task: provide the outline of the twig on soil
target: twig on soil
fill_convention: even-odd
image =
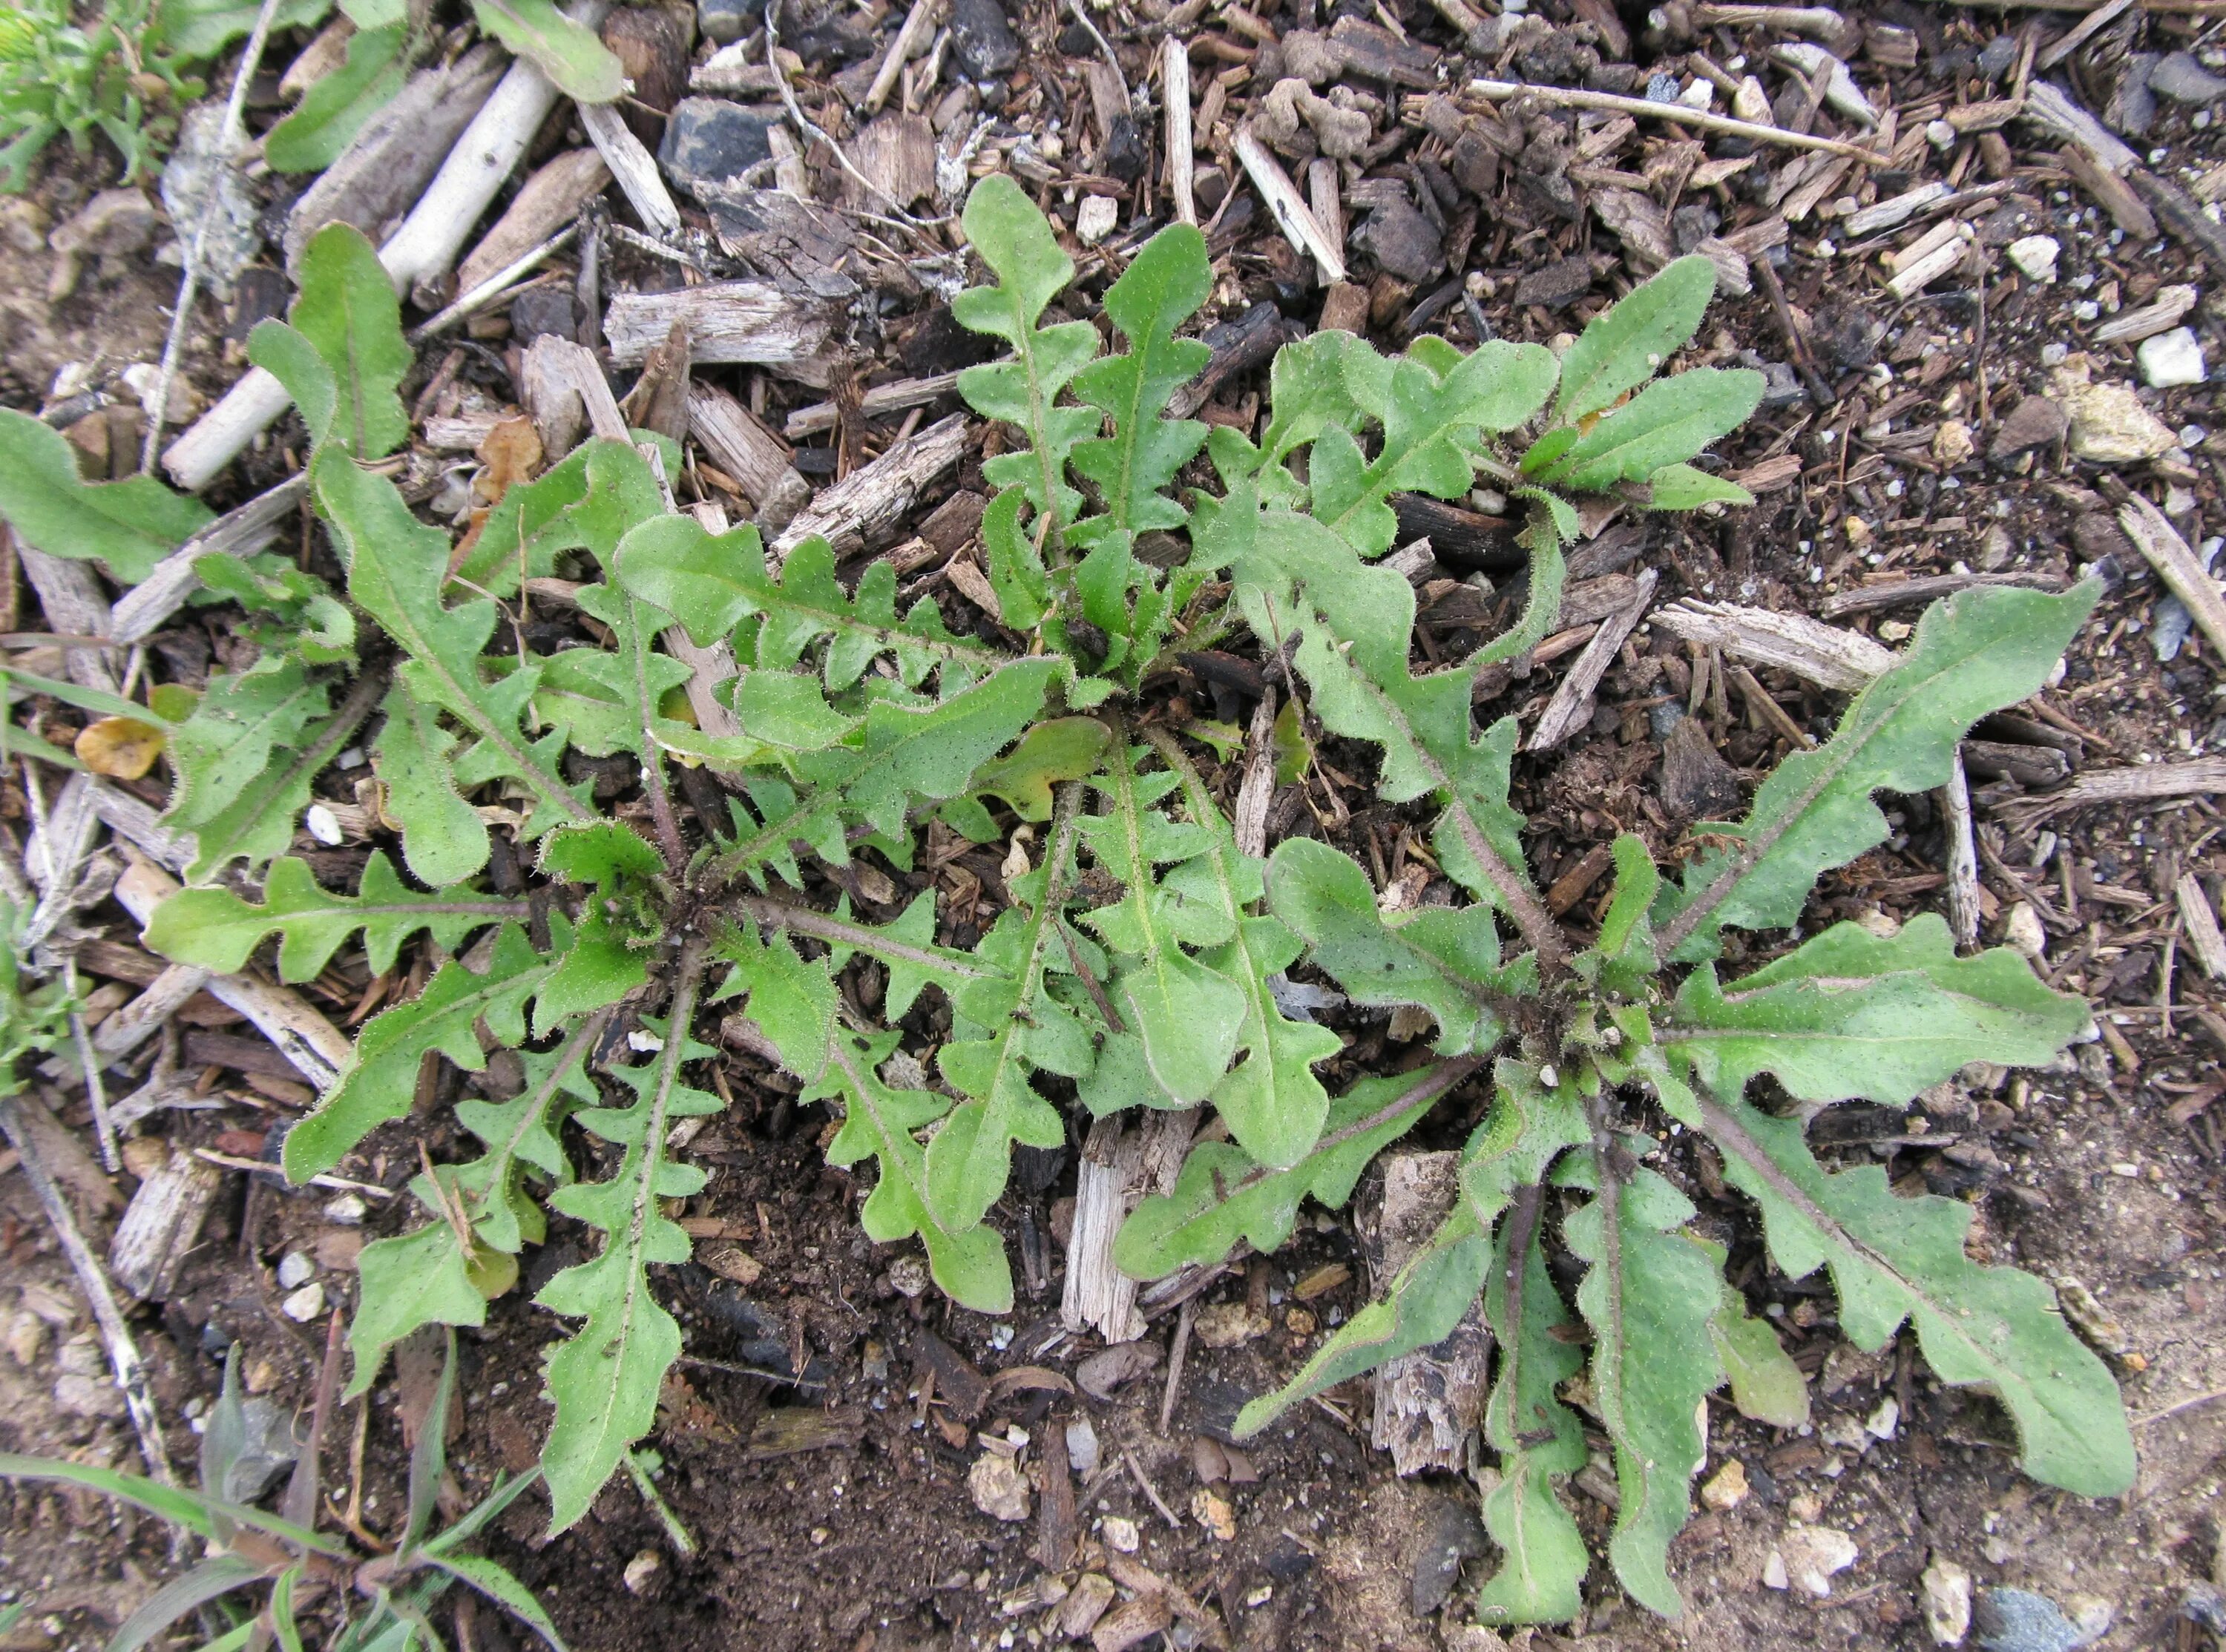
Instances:
[[[1078,0],[1066,0],[1067,9],[1077,22],[1091,37],[1123,88],[1123,98],[1133,114],[1135,105],[1135,95],[1129,86],[1119,60],[1109,41]]]
[[[2095,772],[2079,776],[2066,790],[2043,797],[2013,799],[1997,807],[1994,812],[2028,827],[2062,811],[2102,804],[2164,799],[2226,792],[2226,758],[2202,758],[2178,763],[2164,763]]]
[[[473,315],[505,295],[510,288],[575,238],[579,228],[576,220],[492,275],[417,327],[410,336],[410,343],[420,344]]]
[[[1479,79],[1470,81],[1468,90],[1474,96],[1497,104],[1528,95],[1552,106],[1593,110],[1670,121],[1701,130],[1746,138],[1753,142],[1824,151],[1873,166],[1887,165],[1891,156],[1839,139],[1824,137],[1694,110],[1686,105],[1580,89]]]
[[[1957,945],[1968,948],[1976,944],[1981,921],[1974,816],[1960,747],[1952,756],[1949,780],[1938,792],[1945,821],[1948,847],[1948,918]]]
[[[1161,94],[1165,110],[1165,139],[1168,183],[1179,221],[1194,226],[1199,222],[1193,191],[1194,160],[1190,70],[1186,42],[1171,35],[1163,45]]]
[[[2173,1404],[2159,1411],[2130,1420],[2130,1427],[2140,1428],[2226,1397],[2226,1387],[2210,1390]]]
[[[1184,1369],[1194,1317],[1194,1299],[1186,1299],[1180,1306],[1172,1343],[1158,1420],[1158,1432],[1164,1436],[1168,1431]]]
[[[1344,282],[1347,272],[1339,247],[1334,245],[1284,169],[1250,130],[1240,131],[1235,141],[1235,154],[1261,194],[1282,232],[1298,251],[1313,258],[1325,283]]]
[[[2212,648],[2226,658],[2226,600],[2186,542],[2163,513],[2146,498],[2135,492],[2125,498],[2117,514],[2120,525],[2175,596],[2185,604]]]
[[[149,1388],[146,1366],[137,1347],[104,1268],[86,1242],[38,1150],[35,1138],[24,1128],[16,1110],[21,1102],[15,1097],[0,1097],[0,1128],[17,1152],[19,1166],[48,1216],[99,1327],[116,1380],[124,1397],[150,1477],[165,1486],[179,1484],[167,1451],[158,1412]]]
[[[69,1026],[84,1077],[104,1168],[112,1175],[122,1170],[116,1129],[111,1115],[105,1087],[101,1076],[102,1063],[96,1053],[82,1013],[73,1010],[68,1016]],[[73,956],[67,963],[65,972],[67,993],[73,1001],[79,998],[79,981]]]
[[[648,1471],[642,1465],[640,1451],[632,1450],[626,1452],[623,1459],[639,1493],[658,1518],[670,1542],[682,1557],[694,1557],[699,1548],[683,1522],[657,1489]]]
[[[202,277],[207,237],[215,216],[223,179],[242,135],[245,98],[259,64],[279,6],[278,0],[263,0],[236,70],[197,223],[187,253],[179,292],[153,392],[145,405],[148,423],[139,467],[143,473],[151,473],[159,453],[171,385]]]
[[[1180,1531],[1184,1524],[1181,1518],[1169,1505],[1149,1479],[1131,1448],[1124,1445],[1121,1449],[1123,1460],[1132,1477],[1149,1502],[1173,1529]]]

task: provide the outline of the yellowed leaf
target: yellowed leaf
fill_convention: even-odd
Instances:
[[[90,769],[99,775],[123,779],[138,779],[149,771],[164,749],[163,732],[137,719],[110,715],[98,720],[79,733],[74,744],[75,756]]]

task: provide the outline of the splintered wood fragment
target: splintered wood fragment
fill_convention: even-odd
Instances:
[[[516,261],[573,220],[583,205],[602,191],[611,181],[611,168],[598,150],[591,146],[561,154],[536,170],[520,189],[501,218],[457,267],[458,293],[466,295]]]
[[[580,104],[576,107],[582,124],[613,177],[649,232],[665,240],[677,237],[683,225],[680,216],[652,156],[626,124],[615,105]]]
[[[1318,158],[1309,164],[1307,178],[1309,206],[1326,238],[1341,252],[1347,242],[1347,227],[1340,194],[1339,163],[1332,160]],[[1321,273],[1322,284],[1333,287],[1337,283],[1325,269]]]
[[[897,442],[878,458],[821,492],[771,539],[772,557],[777,563],[805,538],[816,536],[826,538],[840,556],[856,554],[899,528],[927,485],[956,465],[966,442],[966,415],[957,413]]]
[[[1966,589],[1984,586],[2033,588],[2053,592],[2063,590],[2065,582],[2058,576],[2038,572],[2015,572],[1998,575],[1956,574],[1913,578],[1862,587],[1826,597],[1820,606],[1820,612],[1826,619],[1932,600]]]
[[[869,115],[878,111],[896,84],[906,62],[926,47],[933,34],[942,0],[914,0],[860,105],[861,112]]]
[[[1673,121],[1682,127],[1747,138],[1755,142],[1821,151],[1876,167],[1889,163],[1890,156],[1842,141],[1693,110],[1687,105],[1580,89],[1481,79],[1471,80],[1467,90],[1474,96],[1494,104],[1529,96],[1554,106],[1595,110],[1640,118]]]
[[[2204,886],[2193,873],[2182,874],[2174,889],[2183,931],[2189,946],[2206,974],[2215,982],[2226,982],[2226,935],[2222,935],[2219,921]]]
[[[1269,686],[1256,703],[1249,733],[1246,766],[1232,812],[1232,827],[1238,854],[1256,857],[1265,855],[1269,807],[1275,790],[1276,763],[1274,734],[1277,708],[1275,690]]]
[[[2054,68],[2108,23],[2129,9],[2135,0],[2105,0],[2105,3],[2095,7],[2076,25],[2039,53],[2034,60],[2034,67],[2044,72]]]
[[[108,1259],[111,1274],[127,1294],[141,1299],[163,1299],[171,1293],[179,1267],[196,1243],[207,1215],[221,1187],[223,1177],[219,1169],[185,1152],[174,1153],[142,1181],[120,1221],[111,1242]]]
[[[780,88],[775,70],[764,60],[762,50],[755,39],[744,39],[719,48],[709,59],[691,71],[689,80],[690,91],[760,97],[774,95]]]
[[[2082,188],[2106,209],[2120,229],[2138,241],[2153,240],[2159,233],[2156,219],[2137,192],[2124,179],[2100,163],[2076,144],[2066,144],[2058,153],[2058,159]],[[2096,336],[2100,341],[2101,328]]]
[[[1235,146],[1237,156],[1269,207],[1280,229],[1297,251],[1313,258],[1326,283],[1345,281],[1347,270],[1339,248],[1333,245],[1282,165],[1248,129],[1238,133]]]
[[[1842,14],[1830,8],[1740,3],[1701,3],[1693,8],[1692,21],[1696,29],[1705,30],[1720,27],[1740,28],[1754,26],[1780,29],[1823,40],[1835,40],[1846,31],[1847,21]]]
[[[721,389],[695,380],[690,389],[689,409],[691,435],[717,467],[737,482],[756,506],[756,519],[762,533],[779,531],[811,500],[811,488],[793,466],[792,450],[761,425],[737,399]]]
[[[1486,1393],[1485,1375],[1492,1338],[1482,1318],[1480,1297],[1469,1306],[1448,1337],[1432,1347],[1398,1357],[1376,1372],[1371,1443],[1391,1452],[1396,1472],[1404,1477],[1427,1470],[1462,1471],[1468,1437],[1480,1421]],[[1460,1196],[1460,1153],[1447,1152],[1390,1153],[1383,1162],[1382,1194],[1362,1232],[1363,1246],[1379,1294],[1438,1229]]]
[[[2120,525],[2170,589],[2188,609],[2218,658],[2226,658],[2226,600],[2191,548],[2162,511],[2145,497],[2134,492],[2117,511]]]
[[[1948,918],[1957,946],[1968,948],[1977,944],[1981,915],[1974,816],[1966,773],[1960,749],[1952,756],[1949,782],[1938,792],[1945,821],[1948,853]]]
[[[857,409],[862,416],[871,418],[924,405],[956,391],[960,373],[954,372],[873,386],[863,392]],[[834,429],[837,422],[837,406],[831,401],[806,405],[788,415],[782,432],[791,442]]]
[[[1658,580],[1658,571],[1650,567],[1637,576],[1630,600],[1619,612],[1606,617],[1549,702],[1525,747],[1531,752],[1548,751],[1562,742],[1590,719],[1596,688],[1626,639],[1646,611]]]
[[[1734,605],[1689,599],[1656,613],[1652,622],[1682,640],[1719,647],[1751,664],[1782,669],[1826,689],[1856,692],[1893,664],[1893,654],[1869,638],[1803,616]]]
[[[1194,161],[1190,70],[1186,41],[1170,33],[1162,48],[1162,95],[1165,105],[1165,137],[1167,178],[1179,221],[1194,226],[1199,222],[1193,191]]]
[[[210,972],[193,966],[175,963],[163,969],[139,995],[102,1022],[92,1037],[96,1055],[105,1062],[111,1063],[127,1055],[158,1031],[180,1009],[206,987]]]
[[[836,311],[830,302],[789,294],[769,282],[741,280],[658,293],[614,293],[603,322],[616,365],[639,365],[652,347],[665,340],[675,320],[686,321],[697,363],[792,365],[813,359],[829,345]]]
[[[1138,1282],[1120,1272],[1112,1259],[1113,1240],[1132,1206],[1131,1193],[1138,1189],[1143,1146],[1141,1130],[1128,1128],[1120,1115],[1095,1121],[1086,1136],[1078,1164],[1075,1209],[1067,1255],[1068,1268],[1061,1305],[1062,1322],[1070,1331],[1096,1331],[1110,1344],[1130,1342],[1144,1335],[1145,1319],[1135,1306]]]
[[[164,625],[201,586],[194,564],[202,556],[219,554],[245,557],[263,550],[277,537],[281,525],[295,517],[308,491],[308,475],[305,470],[209,524],[157,564],[148,578],[120,597],[114,605],[107,633],[121,645],[140,641]]]
[[[2072,98],[2051,82],[2038,79],[2028,86],[2025,115],[2058,134],[2081,149],[2108,171],[2122,177],[2140,167],[2140,156],[2108,130]]]
[[[535,340],[520,363],[520,397],[542,442],[544,453],[551,463],[577,446],[584,427],[601,438],[628,441],[628,428],[593,353],[576,342],[544,334]]]
[[[2016,799],[1998,807],[1996,812],[2029,824],[2066,810],[2099,804],[2166,799],[2226,792],[2226,758],[2208,757],[2176,763],[2162,763],[2084,772],[2063,791],[2043,797]]]

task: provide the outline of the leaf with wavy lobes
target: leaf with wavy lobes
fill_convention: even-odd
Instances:
[[[572,937],[561,914],[551,917],[551,956],[537,953],[520,927],[507,924],[497,937],[484,973],[475,973],[456,959],[443,964],[415,999],[381,1012],[364,1026],[346,1068],[314,1111],[288,1132],[283,1155],[286,1172],[297,1183],[333,1168],[378,1124],[409,1114],[423,1056],[437,1051],[466,1071],[483,1071],[487,1060],[475,1030],[482,1020],[499,1043],[515,1047],[526,1040],[525,1007],[553,969]]]
[[[1045,994],[1046,975],[1063,924],[1075,845],[1076,793],[1070,788],[1052,825],[1037,885],[1019,923],[1003,918],[980,949],[985,959],[999,966],[1000,980],[965,985],[952,997],[956,1018],[984,1030],[983,1038],[956,1038],[938,1052],[938,1068],[964,1098],[929,1145],[925,1160],[926,1196],[940,1225],[957,1231],[979,1223],[1009,1179],[1012,1144],[1054,1148],[1065,1143],[1065,1122],[1030,1082],[1035,1068],[1078,1078],[1089,1071],[1096,1052],[1088,1030]]]
[[[1380,912],[1368,875],[1346,855],[1312,840],[1291,838],[1279,846],[1269,863],[1268,883],[1272,909],[1307,945],[1310,961],[1330,974],[1357,1003],[1377,1007],[1415,1006],[1428,1011],[1439,1025],[1435,1049],[1442,1055],[1488,1054],[1506,1035],[1505,1007],[1513,998],[1536,989],[1536,963],[1526,958],[1502,968],[1498,937],[1489,906],[1427,907],[1388,922]]]
[[[1138,774],[1135,762],[1146,747],[1130,748],[1118,734],[1110,743],[1101,778],[1093,783],[1107,799],[1108,812],[1082,819],[1079,829],[1101,871],[1124,886],[1122,899],[1084,914],[1082,920],[1118,956],[1110,994],[1129,1029],[1137,1034],[1156,1083],[1185,1105],[1202,1101],[1228,1071],[1245,1016],[1245,997],[1239,986],[1183,950],[1183,943],[1212,947],[1230,940],[1238,915],[1213,880],[1211,833],[1201,823],[1173,822],[1156,806],[1180,785],[1172,772]]]
[[[1043,721],[1032,727],[1009,753],[985,762],[972,777],[970,793],[998,797],[1022,821],[1039,824],[1050,819],[1053,806],[1053,785],[1059,782],[1084,778],[1097,772],[1104,756],[1110,735],[1105,724],[1096,717],[1072,715]]]
[[[28,545],[56,556],[100,560],[121,583],[135,584],[146,578],[160,561],[213,520],[215,515],[196,499],[175,493],[148,476],[89,484],[80,476],[76,454],[62,435],[28,415],[0,409],[0,515]]]
[[[1866,1351],[1883,1348],[1905,1320],[1914,1325],[1927,1363],[1943,1382],[1981,1388],[2001,1401],[2018,1428],[2020,1466],[2033,1477],[2085,1496],[2116,1496],[2132,1485],[2137,1466],[2129,1428],[2111,1373],[2067,1327],[2045,1283],[2016,1269],[1974,1264],[1963,1247],[1974,1213],[1967,1204],[1936,1196],[1898,1197],[1877,1165],[1828,1174],[1811,1154],[1798,1121],[1773,1119],[1739,1102],[1698,1095],[1657,1079],[1666,1106],[1705,1132],[1723,1153],[1725,1178],[1760,1204],[1771,1257],[1790,1279],[1804,1278],[1822,1265],[1830,1270],[1846,1336]]]
[[[385,789],[385,810],[402,829],[404,857],[416,877],[436,886],[468,878],[487,864],[491,850],[487,824],[461,792],[452,761],[458,737],[442,728],[437,709],[422,703],[398,683],[389,693],[384,707],[385,721],[372,746],[373,771]]]
[[[206,588],[238,603],[247,613],[272,615],[272,625],[244,626],[241,633],[263,647],[315,665],[353,662],[357,639],[354,616],[319,577],[299,570],[272,552],[249,558],[211,552],[194,558],[194,573]]]
[[[1957,743],[1975,722],[2036,692],[2097,599],[2100,586],[2091,581],[2063,595],[2000,588],[1964,591],[1927,610],[1902,658],[1855,697],[1835,736],[1820,748],[1792,753],[1759,787],[1746,822],[1708,829],[1733,841],[1695,857],[1680,883],[1665,889],[1655,905],[1654,922],[1665,958],[1690,962],[1717,955],[1720,927],[1772,928],[1796,923],[1816,878],[1886,840],[1889,824],[1869,795],[1875,790],[1921,793],[1947,783]]]
[[[844,1167],[872,1156],[880,1163],[880,1178],[860,1212],[867,1234],[877,1242],[891,1242],[917,1234],[926,1249],[933,1278],[954,1300],[983,1312],[1006,1312],[1014,1300],[1009,1271],[996,1233],[984,1227],[948,1228],[935,1216],[927,1198],[925,1153],[913,1134],[948,1110],[949,1099],[929,1091],[896,1089],[879,1077],[879,1068],[895,1051],[900,1036],[894,1032],[862,1038],[841,1026],[836,1016],[840,996],[824,959],[805,963],[783,938],[763,943],[747,931],[739,931],[722,952],[736,965],[728,989],[748,993],[747,1012],[779,1052],[784,1065],[805,1080],[807,1098],[842,1100],[844,1121],[829,1150],[830,1163]]]
[[[1415,340],[1407,356],[1392,363],[1387,393],[1377,412],[1383,429],[1380,451],[1370,461],[1342,423],[1328,423],[1313,445],[1308,461],[1314,516],[1368,556],[1388,551],[1398,529],[1388,497],[1396,492],[1418,492],[1447,499],[1461,498],[1475,485],[1476,463],[1484,454],[1484,435],[1519,427],[1536,413],[1553,390],[1556,370],[1554,356],[1541,345],[1491,341],[1464,357],[1442,340],[1426,335]]]
[[[487,1298],[472,1280],[467,1257],[458,1233],[448,1223],[438,1220],[405,1234],[377,1240],[365,1246],[359,1259],[360,1302],[348,1329],[353,1371],[346,1398],[365,1395],[375,1380],[389,1348],[425,1325],[479,1326],[485,1323]]]
[[[1588,1456],[1580,1422],[1560,1397],[1560,1386],[1579,1372],[1585,1356],[1567,1338],[1571,1319],[1549,1272],[1540,1236],[1541,1193],[1535,1187],[1517,1201],[1498,1232],[1485,1294],[1485,1317],[1500,1346],[1499,1368],[1483,1420],[1486,1441],[1500,1456],[1500,1480],[1483,1498],[1481,1512],[1487,1531],[1504,1554],[1500,1568],[1481,1588],[1475,1604],[1478,1621],[1489,1624],[1560,1623],[1574,1618],[1582,1608],[1580,1587],[1590,1562],[1582,1535],[1554,1491],[1554,1481],[1582,1470]]]
[[[1600,411],[1651,378],[1695,333],[1715,289],[1716,267],[1703,255],[1679,257],[1593,319],[1561,359],[1555,419],[1564,422],[1579,421]]]
[[[1056,406],[1057,398],[1098,351],[1098,334],[1087,321],[1067,321],[1039,330],[1037,323],[1046,304],[1073,278],[1074,264],[1059,248],[1041,213],[1012,178],[995,172],[977,181],[970,194],[962,220],[966,237],[998,278],[998,285],[965,289],[952,301],[952,317],[970,330],[1001,338],[1014,349],[1014,359],[965,368],[959,375],[959,392],[977,413],[1016,425],[1033,445],[1028,450],[1000,455],[985,463],[983,473],[995,487],[1021,486],[1034,507],[1054,517],[1053,532],[1075,518],[1082,496],[1064,479],[1076,444],[1097,432],[1103,416],[1096,407]]]
[[[1434,1103],[1481,1065],[1474,1058],[1461,1058],[1409,1075],[1363,1079],[1332,1102],[1326,1127],[1313,1150],[1296,1166],[1280,1170],[1260,1165],[1232,1143],[1210,1141],[1191,1150],[1172,1194],[1148,1197],[1125,1222],[1114,1244],[1115,1262],[1124,1274],[1144,1280],[1161,1278],[1188,1263],[1212,1265],[1224,1259],[1241,1240],[1266,1254],[1289,1238],[1301,1202],[1310,1196],[1332,1209],[1342,1205],[1375,1153],[1409,1130]]]
[[[1236,1041],[1237,1064],[1213,1086],[1211,1100],[1240,1147],[1263,1165],[1283,1168],[1296,1164],[1314,1144],[1327,1116],[1328,1096],[1312,1067],[1342,1049],[1342,1040],[1328,1028],[1285,1017],[1267,982],[1298,961],[1301,941],[1277,918],[1249,915],[1264,889],[1261,863],[1237,849],[1232,829],[1197,771],[1164,730],[1152,729],[1147,736],[1181,779],[1187,814],[1209,833],[1210,849],[1194,863],[1211,871],[1212,904],[1235,916],[1230,939],[1201,953],[1199,964],[1237,988],[1244,1003]]]
[[[369,968],[375,975],[393,969],[401,944],[421,931],[452,951],[471,933],[493,923],[525,918],[525,902],[489,898],[463,888],[423,894],[402,883],[384,851],[373,850],[364,866],[357,896],[334,895],[319,886],[306,862],[288,856],[270,863],[261,904],[251,904],[226,887],[182,889],[157,906],[142,937],[146,946],[163,956],[223,974],[238,972],[264,938],[275,932],[280,936],[279,979],[292,984],[315,979],[341,945],[360,931]]]
[[[1663,467],[1646,479],[1650,495],[1644,508],[1654,511],[1691,511],[1708,505],[1748,505],[1754,504],[1754,497],[1740,486],[1688,464],[1679,463]]]
[[[682,1066],[717,1053],[687,1035],[697,1001],[705,951],[699,943],[683,952],[667,1020],[646,1022],[664,1040],[653,1061],[610,1071],[634,1096],[631,1106],[585,1109],[575,1116],[588,1132],[624,1150],[619,1166],[607,1180],[559,1187],[550,1198],[552,1208],[605,1231],[601,1253],[552,1277],[535,1299],[537,1305],[587,1322],[545,1357],[545,1376],[556,1412],[542,1455],[542,1471],[551,1496],[551,1533],[566,1529],[582,1516],[630,1447],[652,1427],[663,1379],[682,1351],[680,1327],[650,1291],[649,1266],[684,1264],[691,1254],[689,1237],[660,1204],[701,1192],[706,1172],[668,1159],[668,1137],[674,1122],[722,1111],[718,1096],[681,1082]]]
[[[561,729],[533,740],[521,732],[518,721],[538,682],[539,667],[528,664],[491,683],[482,675],[479,659],[499,617],[493,600],[479,597],[449,608],[441,600],[449,550],[447,535],[418,523],[390,480],[359,468],[345,451],[329,448],[313,461],[313,489],[349,573],[349,594],[409,656],[398,675],[418,702],[439,707],[478,738],[455,766],[460,785],[508,778],[524,782],[536,799],[521,836],[530,842],[565,817],[586,821],[595,816],[577,789],[567,785],[556,768],[565,739]]]
[[[1748,1313],[1742,1293],[1726,1281],[1721,1302],[1710,1321],[1710,1333],[1734,1404],[1743,1415],[1778,1428],[1798,1429],[1809,1424],[1810,1409],[1805,1376],[1778,1341],[1768,1321]],[[1700,1241],[1719,1272],[1724,1265],[1724,1248]]]
[[[1561,1179],[1593,1189],[1594,1198],[1565,1219],[1563,1233],[1572,1252],[1590,1266],[1577,1293],[1577,1306],[1594,1331],[1590,1373],[1600,1417],[1613,1446],[1620,1500],[1609,1552],[1619,1579],[1634,1600],[1666,1617],[1680,1617],[1684,1603],[1667,1575],[1667,1548],[1689,1515],[1689,1484],[1706,1451],[1695,1416],[1703,1400],[1724,1381],[1708,1328],[1720,1299],[1720,1279],[1705,1254],[1677,1230],[1695,1213],[1689,1201],[1660,1175],[1639,1166],[1624,1170],[1610,1160],[1618,1147],[1595,1153],[1582,1172]]]
[[[1037,626],[1050,610],[1052,600],[1049,579],[1040,545],[1021,527],[1021,512],[1029,499],[1025,488],[1014,485],[1000,492],[985,510],[981,527],[989,579],[998,602],[1002,623],[1023,634]],[[1047,521],[1040,512],[1035,519],[1040,525]]]
[[[1174,331],[1205,302],[1213,279],[1204,237],[1194,226],[1176,223],[1154,235],[1104,294],[1103,311],[1131,346],[1128,353],[1097,359],[1075,375],[1074,395],[1112,419],[1113,435],[1080,441],[1072,450],[1073,469],[1095,485],[1105,505],[1103,514],[1073,524],[1071,536],[1077,544],[1091,543],[1108,532],[1138,533],[1186,525],[1188,513],[1167,494],[1181,467],[1197,454],[1206,436],[1204,423],[1165,416],[1173,391],[1203,371],[1212,353],[1202,341],[1174,339]]]
[[[1300,448],[1316,442],[1333,429],[1355,435],[1380,417],[1390,392],[1392,364],[1364,340],[1346,331],[1319,332],[1288,343],[1277,351],[1270,367],[1270,421],[1245,471],[1262,466],[1278,466]]]
[[[1838,924],[1762,969],[1723,988],[1709,963],[1689,975],[1657,1036],[1666,1055],[1689,1064],[1699,1084],[1714,1094],[1737,1097],[1753,1077],[1766,1071],[1801,1100],[1829,1102],[1858,1098],[1898,1107],[1975,1060],[2019,1067],[2044,1064],[2070,1043],[2090,1019],[2083,1000],[2047,988],[2022,955],[2007,948],[1960,958],[1944,919],[1923,912],[1888,938],[1849,924]]]

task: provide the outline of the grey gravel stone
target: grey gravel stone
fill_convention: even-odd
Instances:
[[[2155,92],[2186,104],[2210,104],[2226,97],[2226,79],[2205,69],[2191,53],[2178,50],[2164,56],[2150,73],[2148,85]]]
[[[951,18],[951,44],[962,68],[974,79],[987,79],[1008,74],[1019,64],[1020,45],[1005,16],[1001,0],[954,0]]]
[[[699,31],[704,37],[723,46],[740,39],[748,33],[760,12],[746,0],[697,0],[697,20]]]
[[[772,157],[767,132],[781,118],[778,111],[755,108],[715,98],[692,97],[680,100],[672,111],[657,158],[671,181],[692,194],[699,185],[726,183]]]

